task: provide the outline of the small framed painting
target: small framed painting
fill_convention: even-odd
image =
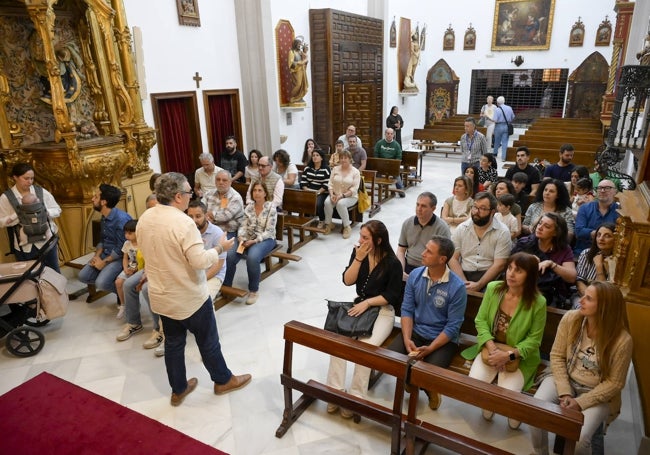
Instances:
[[[200,19],[198,7],[198,0],[176,0],[179,23],[181,25],[200,27]]]
[[[578,17],[578,19],[572,27],[570,34],[569,47],[582,47],[584,42],[585,27],[582,21]]]
[[[465,33],[464,40],[464,45],[463,49],[466,50],[475,50],[476,40],[476,32],[471,23],[470,24],[468,28]]]
[[[455,33],[453,29],[450,24],[449,28],[445,31],[443,39],[443,50],[454,50],[455,46]]]
[[[611,38],[612,32],[612,26],[609,20],[606,15],[605,20],[601,22],[598,28],[596,35],[595,46],[609,46]]]

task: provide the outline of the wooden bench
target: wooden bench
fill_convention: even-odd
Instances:
[[[377,171],[374,170],[364,169],[361,173],[364,179],[367,194],[369,195],[371,203],[370,207],[368,210],[369,217],[372,218],[375,214],[381,210],[381,206],[375,202],[376,185],[376,181]],[[362,219],[359,221],[362,222]]]
[[[281,438],[309,406],[317,399],[352,410],[358,423],[358,416],[363,416],[388,426],[391,430],[391,455],[400,453],[402,429],[406,436],[406,454],[414,454],[416,442],[432,442],[460,453],[487,454],[504,454],[508,453],[484,443],[418,419],[416,410],[420,388],[436,390],[445,395],[480,408],[493,409],[500,414],[525,422],[532,426],[559,434],[567,440],[563,453],[571,454],[579,437],[582,424],[582,414],[574,410],[567,410],[552,404],[444,369],[420,361],[409,361],[407,356],[345,337],[292,320],[284,326],[285,343],[283,369],[281,376],[285,406],[282,421],[276,432],[276,437]],[[313,379],[302,381],[293,376],[293,352],[294,343],[381,371],[396,378],[392,405],[392,409],[333,388]],[[405,383],[410,386],[409,411],[406,417],[402,413]],[[293,390],[303,393],[294,403]]]
[[[398,455],[400,451],[400,445],[402,422],[402,403],[404,396],[404,385],[407,372],[408,356],[364,343],[292,320],[284,325],[284,337],[285,343],[283,369],[281,380],[284,392],[284,409],[282,422],[276,432],[276,437],[281,438],[309,406],[317,399],[351,410],[358,416],[363,416],[390,427],[391,431],[391,454]],[[295,378],[292,369],[294,344],[298,344],[315,350],[376,369],[396,378],[392,409],[357,397],[314,380],[302,381]],[[293,390],[303,393],[294,403]]]
[[[550,149],[530,148],[530,158],[531,164],[536,157],[540,161],[545,160],[553,164],[557,162],[559,158],[559,147],[556,149]],[[594,161],[596,155],[596,151],[587,151],[575,150],[572,162],[577,165],[582,165],[589,168],[593,167]],[[509,147],[507,150],[506,159],[509,161],[515,161],[516,157],[516,147]]]
[[[313,239],[317,237],[317,231],[318,217],[316,216],[317,210],[317,193],[313,191],[286,188],[283,195],[284,227],[286,229],[288,239],[287,252],[290,253],[296,250]],[[298,235],[299,241],[296,243],[294,239],[294,229]],[[319,231],[324,233],[324,228]]]
[[[220,289],[219,294],[216,298],[213,303],[214,309],[216,311],[237,298],[245,297],[248,293],[248,291],[239,288],[222,285]]]
[[[397,182],[397,178],[400,174],[401,161],[394,159],[368,158],[366,166],[367,169],[376,171],[377,175],[375,179],[375,184],[377,188],[377,202],[379,205],[393,198],[397,192],[401,192],[404,190],[398,190],[390,187],[395,185]]]
[[[422,150],[423,155],[428,153],[444,155],[447,159],[450,155],[461,157],[460,148],[458,142],[462,134],[455,131],[429,131],[429,129],[413,129],[414,146]]]
[[[421,165],[422,153],[415,151],[402,151],[402,165],[400,174],[404,188],[417,185],[417,184],[422,182],[421,173]]]

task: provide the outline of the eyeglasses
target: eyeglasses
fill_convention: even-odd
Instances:
[[[260,168],[264,168],[269,167],[272,165],[268,164],[258,164],[259,169]]]
[[[471,210],[476,211],[478,211],[482,213],[488,213],[493,209],[489,208],[475,206],[472,206]]]
[[[615,188],[614,186],[598,186],[597,189],[599,191],[606,191],[611,190]]]
[[[183,191],[179,194],[183,194],[190,195],[190,196],[194,194],[194,191],[192,190],[188,191]]]

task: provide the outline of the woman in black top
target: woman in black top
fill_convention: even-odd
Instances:
[[[300,185],[301,189],[317,192],[317,214],[320,220],[318,228],[321,228],[324,223],[325,218],[324,209],[324,202],[328,195],[328,184],[330,176],[330,169],[324,161],[324,155],[321,149],[317,149],[312,151],[310,159],[303,171],[300,180]]]
[[[381,221],[372,220],[361,226],[358,246],[354,247],[349,263],[343,274],[343,283],[348,286],[355,285],[357,295],[354,306],[347,313],[352,316],[357,316],[368,310],[371,306],[379,306],[381,309],[373,327],[372,335],[358,340],[377,346],[381,345],[392,332],[395,314],[394,306],[400,304],[402,284],[402,268],[390,244],[388,230]],[[341,390],[345,389],[346,367],[347,361],[335,357],[331,357],[327,380],[328,386]],[[349,393],[356,396],[364,398],[367,392],[370,369],[360,365],[356,365]],[[338,410],[338,406],[329,403],[327,411],[332,414]],[[344,409],[340,412],[344,418],[352,418],[352,412]]]
[[[404,124],[403,118],[398,114],[398,107],[394,105],[391,109],[390,113],[386,120],[386,128],[392,128],[395,132],[395,139],[400,145],[402,148],[401,134],[401,130]]]

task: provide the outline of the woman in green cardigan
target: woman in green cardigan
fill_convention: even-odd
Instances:
[[[537,288],[538,270],[539,261],[535,256],[525,253],[514,253],[507,261],[505,281],[496,281],[488,284],[485,294],[475,320],[478,343],[462,352],[463,357],[473,361],[469,376],[490,383],[496,379],[499,386],[515,391],[528,390],[532,385],[540,359],[539,348],[542,340],[546,319],[546,301]],[[508,423],[511,429],[518,429],[520,422],[509,418]],[[494,412],[489,410],[483,410],[483,416],[487,421],[492,419]],[[518,368],[511,372],[507,371],[509,362],[518,362]],[[481,349],[486,349],[485,358],[481,355]]]

